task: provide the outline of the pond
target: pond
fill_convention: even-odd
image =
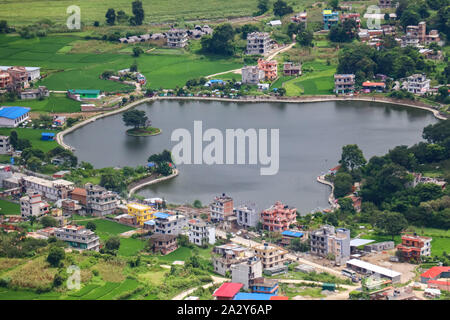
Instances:
[[[162,129],[161,135],[146,137],[132,137],[125,134],[126,128],[123,123],[121,114],[100,119],[65,136],[64,141],[75,148],[79,161],[88,161],[96,167],[146,165],[149,155],[171,149],[178,143],[170,140],[174,129],[184,128],[193,133],[194,121],[202,121],[203,129],[216,128],[225,134],[225,129],[279,129],[279,172],[274,175],[260,175],[260,165],[202,164],[182,164],[177,166],[181,173],[176,178],[139,190],[138,194],[147,197],[161,197],[172,203],[192,203],[196,198],[206,205],[218,194],[225,193],[233,197],[236,205],[243,203],[254,203],[258,209],[265,209],[278,200],[295,207],[303,214],[315,209],[328,207],[329,187],[316,182],[316,178],[338,164],[343,144],[356,144],[362,149],[367,160],[374,155],[382,155],[397,145],[412,145],[420,141],[423,128],[438,121],[430,112],[411,108],[372,102],[341,101],[314,103],[236,103],[232,102],[159,100],[141,105],[136,108],[146,111],[154,126]]]

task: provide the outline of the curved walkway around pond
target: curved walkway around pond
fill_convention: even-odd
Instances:
[[[331,192],[328,198],[328,201],[331,206],[332,209],[334,209],[338,208],[338,206],[335,202],[334,191],[334,184],[331,182],[326,180],[325,175],[323,175],[316,178],[319,183],[327,185],[331,187]]]
[[[150,185],[163,181],[171,179],[177,176],[179,173],[178,169],[173,169],[173,173],[171,175],[151,180],[147,180],[147,178],[145,178],[140,182],[129,190],[128,195],[128,197],[131,197],[132,194],[136,192],[135,191],[144,187]]]

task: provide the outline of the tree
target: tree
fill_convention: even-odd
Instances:
[[[313,44],[314,35],[312,30],[304,30],[297,34],[296,41],[302,46],[304,46],[311,47]]]
[[[106,23],[109,25],[113,25],[115,24],[116,16],[115,10],[113,8],[109,8],[111,9],[108,9],[105,16],[106,20]]]
[[[52,247],[47,257],[47,262],[53,267],[57,267],[60,265],[61,259],[62,261],[65,257],[65,252],[63,248],[59,247]]]
[[[363,155],[363,153],[356,144],[352,144],[354,145],[349,145],[343,146],[341,159],[339,162],[344,168],[349,169],[352,171],[356,168],[358,168],[366,164],[366,160]]]
[[[396,212],[384,211],[378,218],[376,225],[381,229],[387,234],[392,236],[392,240],[394,240],[394,236],[399,235],[408,225],[407,221],[404,216],[400,213]]]
[[[196,199],[198,200],[196,200],[193,202],[193,206],[196,208],[202,208],[203,206],[200,200]]]
[[[50,216],[44,216],[40,221],[44,228],[45,227],[54,227],[58,226],[58,221],[54,218]]]
[[[129,21],[129,16],[122,10],[121,10],[117,12],[117,16],[116,19],[119,24],[121,24],[125,23]]]
[[[260,15],[264,14],[266,12],[269,10],[269,0],[258,0],[258,4],[257,7],[259,10],[257,14]]]
[[[138,57],[145,51],[140,47],[133,47],[133,55],[134,57]]]
[[[167,162],[164,162],[158,166],[157,171],[159,173],[163,175],[164,176],[168,176],[172,174],[172,169]]]
[[[6,20],[1,20],[0,23],[0,33],[8,33],[9,31],[9,29],[8,24]]]
[[[336,198],[339,198],[344,196],[348,194],[352,191],[353,181],[353,180],[352,176],[348,173],[342,172],[338,172],[340,173],[337,173],[334,179],[334,194]]]
[[[410,25],[417,25],[419,22],[421,18],[419,14],[412,9],[407,8],[409,9],[405,10],[401,16],[400,21],[401,25],[405,28]]]
[[[339,0],[329,0],[328,3],[329,7],[331,7],[331,9],[336,10],[338,10],[340,8],[339,5]]]
[[[310,250],[310,246],[309,241],[302,241],[299,239],[292,239],[290,243],[290,249],[294,251],[303,252],[307,252]]]
[[[91,222],[89,222],[86,224],[86,228],[92,231],[95,231],[96,229],[96,224],[90,221]]]
[[[108,189],[113,190],[117,192],[120,192],[125,186],[123,179],[120,174],[120,173],[115,170],[111,168],[109,168],[109,169],[102,173],[100,177],[100,185],[105,188]]]
[[[201,41],[202,51],[215,54],[225,55],[229,56],[234,54],[235,50],[235,46],[232,40],[234,39],[235,31],[231,25],[232,24],[226,24],[220,25],[215,28],[212,36],[206,36],[202,37]]]
[[[123,113],[123,116],[122,116],[125,126],[134,126],[135,129],[146,126],[145,125],[148,120],[148,116],[147,118],[145,111],[138,110],[136,109],[132,109],[134,110],[129,110]]]
[[[39,171],[42,167],[42,160],[34,156],[31,156],[26,163],[28,168],[32,171]]]
[[[105,244],[105,248],[108,250],[113,251],[118,250],[120,246],[120,238],[116,236],[115,236],[108,239]]]
[[[259,31],[259,27],[257,25],[251,24],[244,24],[240,29],[241,35],[242,33],[241,38],[245,40],[247,39],[247,35],[250,33]]]
[[[277,91],[278,95],[283,96],[286,94],[286,89],[282,87],[280,88],[278,88]]]
[[[130,67],[130,72],[137,72],[138,70],[138,66],[136,61],[134,61],[132,65]]]
[[[132,3],[132,12],[134,16],[133,19],[132,24],[137,25],[142,25],[144,18],[145,13],[142,5],[142,2],[138,0],[137,0],[133,2]]]
[[[31,142],[27,139],[20,139],[19,137],[17,144],[17,150],[24,150],[28,148],[31,148],[32,146]]]
[[[10,142],[11,146],[15,149],[17,149],[18,143],[18,135],[16,131],[14,130],[13,129],[10,133]]]
[[[279,16],[281,16],[280,17],[293,12],[293,8],[292,7],[287,5],[287,3],[281,0],[279,0],[274,3],[273,8],[274,15]]]

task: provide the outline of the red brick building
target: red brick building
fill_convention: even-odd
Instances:
[[[412,260],[420,261],[422,256],[431,256],[431,244],[432,238],[428,237],[422,237],[414,235],[402,235],[401,240],[402,238],[402,243],[397,246],[397,251],[401,253],[399,254],[402,260]]]
[[[281,232],[289,229],[289,226],[296,223],[296,208],[291,208],[287,205],[283,205],[281,202],[277,201],[273,206],[261,212],[261,216],[262,226],[264,230],[268,230],[274,232]]]
[[[176,236],[175,235],[161,234],[153,234],[150,238],[151,247],[153,252],[156,253],[160,253],[164,255],[168,254],[174,251],[178,248]]]
[[[81,205],[86,206],[86,198],[87,194],[86,189],[82,188],[74,188],[71,192],[70,196],[72,200],[77,200]]]

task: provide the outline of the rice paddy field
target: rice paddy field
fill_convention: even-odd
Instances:
[[[8,101],[2,102],[2,106],[20,106],[27,107],[31,108],[33,112],[46,113],[48,112],[53,113],[71,113],[80,112],[80,107],[81,103],[67,97],[65,94],[51,93],[49,97],[42,100],[21,100],[12,102]]]

